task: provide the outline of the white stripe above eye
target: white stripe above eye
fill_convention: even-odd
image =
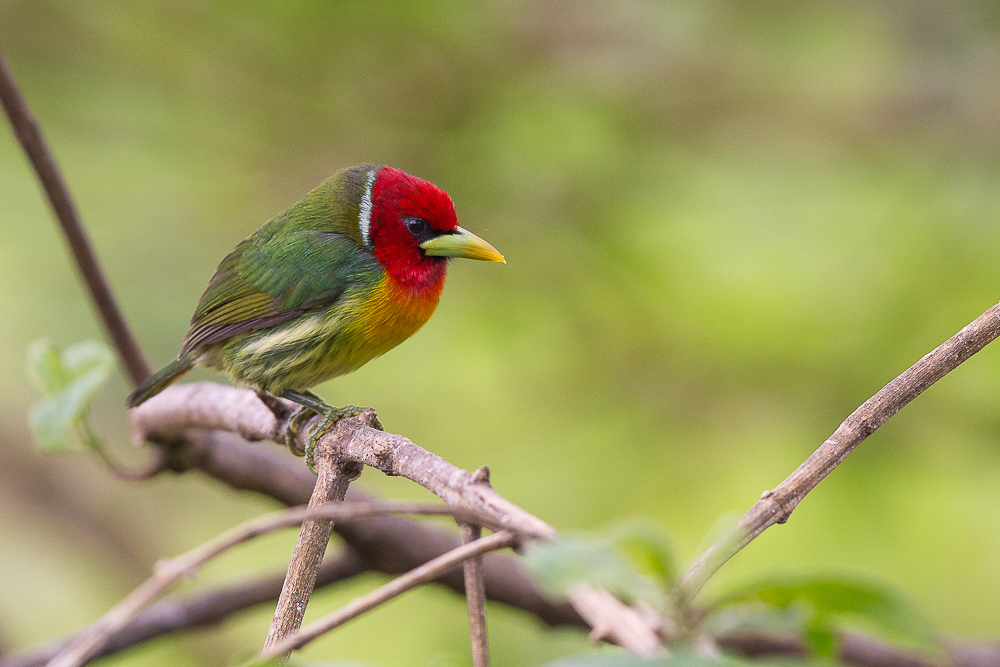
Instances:
[[[371,218],[373,205],[372,200],[372,192],[377,174],[377,170],[370,170],[367,174],[363,195],[359,207],[359,227],[364,244],[370,249],[372,248],[370,233]]]

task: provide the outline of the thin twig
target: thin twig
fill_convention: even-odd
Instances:
[[[152,576],[137,587],[89,628],[80,634],[52,659],[48,667],[76,667],[85,663],[101,646],[108,636],[122,627],[167,588],[182,578],[189,577],[206,562],[233,547],[264,534],[309,520],[372,516],[388,513],[407,513],[414,509],[423,514],[451,514],[450,510],[442,506],[417,506],[411,503],[378,503],[358,504],[351,503],[308,508],[294,508],[261,516],[245,522],[177,557],[158,563]]]
[[[96,257],[73,200],[42,134],[39,124],[30,110],[11,70],[0,52],[0,100],[16,136],[34,168],[58,220],[76,263],[108,334],[113,343],[133,385],[137,385],[151,375],[151,369],[117,305],[109,284]]]
[[[474,667],[489,667],[490,660],[485,608],[486,599],[481,555],[465,561],[463,565],[465,591],[469,621],[471,646]],[[468,544],[481,538],[482,530],[480,526],[460,521],[463,543]],[[489,467],[482,466],[472,473],[473,479],[482,484],[489,484]]]
[[[587,622],[592,629],[590,635],[592,642],[606,641],[625,647],[638,656],[646,658],[669,655],[668,651],[662,644],[655,630],[645,618],[633,609],[619,600],[608,591],[586,584],[580,584],[572,590],[569,597],[572,605]]]
[[[490,661],[485,609],[485,594],[482,573],[482,557],[478,556],[468,559],[463,565],[473,662],[473,667],[489,667]],[[464,544],[469,544],[481,538],[481,527],[463,523],[461,527]]]
[[[517,542],[517,538],[509,531],[501,531],[461,546],[399,577],[366,595],[359,597],[340,609],[310,624],[271,647],[260,656],[259,662],[283,655],[301,647],[322,635],[412,588],[429,582],[468,559],[490,551],[509,547]]]
[[[785,522],[801,500],[831,472],[866,438],[917,396],[1000,335],[1000,304],[989,309],[947,341],[925,356],[884,387],[851,414],[813,454],[778,486],[762,494],[761,499],[746,512],[735,527],[703,553],[684,575],[678,587],[680,600],[690,601],[704,585],[728,560],[770,526]]]
[[[191,595],[165,597],[143,610],[124,626],[109,636],[90,660],[101,658],[171,633],[215,626],[242,611],[265,603],[273,606],[280,593],[285,576],[285,568],[280,571],[252,580],[206,590]],[[344,581],[365,572],[370,571],[363,559],[349,546],[335,557],[323,560],[317,580],[317,587]],[[0,659],[0,667],[40,667],[48,662],[74,638],[70,637],[56,642]]]
[[[286,576],[263,648],[265,652],[301,627],[303,617],[315,584],[319,567],[323,558],[333,530],[333,521],[329,519],[313,519],[303,523],[289,564]],[[314,490],[309,502],[309,507],[319,507],[329,503],[343,503],[350,482],[360,474],[361,468],[358,464],[339,460],[324,447],[317,447],[315,460],[318,474]],[[286,662],[290,654],[290,650],[278,659],[281,663]]]

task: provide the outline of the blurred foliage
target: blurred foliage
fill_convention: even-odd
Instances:
[[[938,649],[937,639],[924,616],[903,596],[879,583],[854,580],[841,576],[779,576],[765,579],[726,595],[714,604],[711,613],[716,616],[734,608],[745,612],[741,622],[744,627],[760,623],[758,617],[761,605],[777,611],[791,611],[796,619],[793,627],[818,656],[829,658],[835,655],[838,643],[837,637],[839,629],[859,625],[890,642],[905,641],[923,648]],[[740,610],[740,606],[750,606],[751,610]],[[732,624],[731,616],[724,622]]]
[[[106,383],[115,363],[112,351],[105,344],[95,341],[85,341],[61,350],[56,349],[48,339],[42,339],[33,343],[28,350],[28,374],[44,397],[34,405],[29,413],[29,422],[40,450],[49,453],[63,452],[72,448],[72,437],[76,437],[93,452],[105,459],[104,448],[88,425],[87,412],[97,393]]]
[[[601,534],[563,536],[556,542],[530,544],[525,554],[525,562],[549,593],[564,600],[581,583],[605,588],[629,603],[643,602],[648,610],[664,617],[664,627],[676,628],[676,641],[683,651],[684,643],[707,632],[717,636],[737,631],[761,631],[765,633],[798,636],[818,659],[829,660],[836,656],[840,636],[845,629],[862,630],[887,642],[913,646],[933,654],[940,649],[938,638],[924,615],[906,598],[883,583],[864,581],[844,575],[774,575],[735,588],[719,597],[705,609],[677,607],[675,586],[680,574],[672,570],[656,579],[646,576],[650,563],[672,562],[673,556],[663,530],[647,523],[637,530],[635,524],[615,527]],[[614,658],[607,658],[607,665],[618,665]],[[622,546],[631,547],[627,556]]]
[[[540,582],[552,596],[564,598],[577,586],[585,583],[604,588],[625,600],[632,602],[640,600],[662,606],[664,592],[651,580],[637,573],[632,565],[615,545],[611,542],[590,537],[576,536],[563,536],[559,541],[533,544],[526,550],[527,562]]]
[[[716,516],[743,511],[805,458],[857,404],[997,300],[996,248],[1000,246],[1000,79],[1000,5],[991,1],[834,3],[620,0],[488,0],[484,2],[209,2],[131,3],[120,0],[6,0],[0,3],[0,43],[47,133],[120,300],[155,366],[173,357],[206,281],[231,246],[338,168],[366,161],[390,164],[438,183],[454,197],[461,223],[495,244],[508,258],[507,266],[454,265],[439,312],[416,337],[357,373],[318,389],[332,401],[376,406],[385,424],[469,470],[488,462],[498,491],[564,530],[587,529],[627,515],[646,515],[669,528],[680,563],[688,562]],[[25,349],[43,335],[57,347],[102,335],[27,163],[9,132],[0,132],[0,426],[0,630],[5,645],[27,645],[69,632],[93,620],[146,575],[152,564],[272,505],[193,476],[163,477],[140,485],[117,482],[91,460],[34,454],[24,418],[36,396],[22,382]],[[885,425],[799,507],[789,525],[771,530],[722,570],[705,595],[790,566],[861,573],[907,593],[941,631],[995,637],[999,583],[1000,355],[991,345]],[[449,592],[430,589],[413,593],[309,647],[305,659],[423,667],[438,655],[467,653],[464,603]],[[272,610],[260,609],[207,632],[160,641],[107,664],[213,665],[231,662],[263,638]],[[497,667],[542,664],[587,650],[581,632],[548,629],[503,607],[490,607],[492,649]],[[228,556],[207,569],[198,583],[219,583],[281,568],[295,537],[281,535]],[[95,402],[91,418],[116,455],[129,460],[124,380],[118,375]],[[321,614],[382,580],[371,574],[316,597],[309,614]],[[367,471],[359,483],[384,496],[422,498],[420,489]]]

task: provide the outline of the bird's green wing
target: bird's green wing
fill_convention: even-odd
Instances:
[[[309,229],[290,230],[267,225],[235,248],[220,264],[197,307],[181,350],[181,355],[200,347],[221,341],[247,331],[269,328],[290,320],[308,311],[330,305],[342,297],[348,288],[378,280],[380,270],[374,258],[350,239],[340,234]]]

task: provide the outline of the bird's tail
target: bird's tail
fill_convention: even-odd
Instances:
[[[172,361],[148,378],[141,384],[126,398],[125,405],[129,408],[134,408],[159,393],[179,379],[195,365],[196,356],[190,352]]]

